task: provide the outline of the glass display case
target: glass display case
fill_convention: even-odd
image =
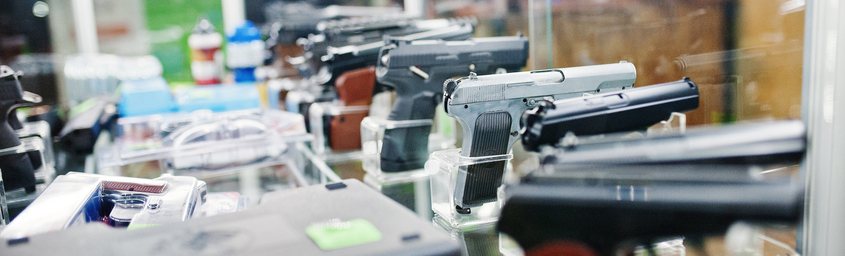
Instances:
[[[477,17],[475,37],[524,35],[529,39],[530,49],[526,71],[628,61],[637,67],[636,88],[690,77],[700,88],[700,106],[679,119],[689,126],[718,125],[749,121],[803,119],[807,125],[810,149],[801,171],[790,169],[790,174],[806,180],[807,199],[806,224],[779,228],[775,238],[793,247],[802,247],[802,239],[819,248],[837,247],[818,243],[839,239],[831,227],[845,227],[838,218],[845,205],[835,200],[845,189],[835,183],[843,179],[836,156],[845,151],[838,143],[844,138],[833,131],[841,130],[839,99],[845,96],[837,87],[843,80],[837,73],[843,65],[843,30],[840,20],[842,4],[836,1],[775,0],[769,1],[741,0],[573,0],[443,0],[415,1],[351,0],[314,3],[319,6],[330,5],[402,6],[407,13],[420,14],[422,18]],[[31,55],[55,53],[51,75],[55,76],[59,104],[72,106],[91,94],[106,94],[115,90],[117,77],[90,71],[91,66],[110,71],[117,55],[155,55],[161,63],[155,69],[171,82],[191,81],[186,40],[198,16],[207,16],[221,31],[225,16],[219,2],[192,5],[165,0],[120,2],[116,0],[101,0],[92,5],[100,57],[75,56],[86,48],[76,37],[82,24],[73,21],[75,4],[58,1],[37,2],[50,6],[50,11],[36,11],[30,3],[13,3],[0,13],[9,23],[0,26],[0,62],[13,63]],[[302,171],[314,168],[324,171],[331,168],[342,176],[369,180],[373,184],[394,184],[379,176],[365,176],[362,170],[378,164],[367,161],[367,154],[379,148],[362,140],[362,151],[336,154],[327,146],[342,136],[327,137],[318,135],[331,127],[319,122],[310,124],[315,138],[272,143],[262,138],[229,145],[200,144],[162,153],[147,150],[164,144],[148,141],[130,146],[122,144],[106,148],[101,154],[116,156],[132,151],[154,152],[143,157],[98,158],[101,169],[121,175],[155,177],[162,172],[179,172],[208,179],[210,192],[217,183],[224,190],[254,184],[265,187],[265,181],[274,180],[292,184],[319,182],[339,178],[333,173]],[[359,118],[385,109],[375,105],[358,108],[339,108],[320,105],[313,119],[322,120],[327,116],[337,117],[335,123],[346,121],[343,117]],[[244,1],[245,16],[265,32],[271,30],[270,7],[276,0]],[[517,142],[508,161],[513,167],[505,177],[517,177],[537,168],[537,154],[525,151]],[[280,69],[286,55],[298,56],[302,49],[296,47],[275,52],[276,60],[270,67],[278,68],[284,78],[294,71]],[[812,254],[838,254],[845,251],[845,245],[837,250],[803,251]],[[98,65],[74,64],[85,58],[103,58]],[[451,145],[460,148],[462,134],[458,130]],[[722,247],[725,242],[721,236],[705,241]],[[245,171],[231,169],[232,162],[251,167]],[[176,151],[186,157],[175,158],[161,157]],[[33,24],[46,28],[46,32],[35,34]],[[225,156],[210,151],[211,147],[220,148]],[[437,184],[452,184],[450,176],[442,176],[446,181]],[[434,194],[435,184],[431,184],[431,200],[437,201]],[[650,130],[675,129],[674,124]],[[450,196],[448,186],[436,189]],[[132,132],[153,134],[139,127]],[[709,254],[723,254],[722,251],[707,249]],[[773,253],[764,245],[762,255]],[[45,154],[51,148],[45,139]],[[204,168],[182,168],[199,164]],[[257,162],[274,164],[258,167]],[[246,144],[261,146],[247,149]]]
[[[703,1],[555,1],[547,0],[511,1],[435,1],[428,4],[427,15],[433,17],[452,17],[475,15],[480,20],[474,36],[501,36],[521,33],[530,39],[530,56],[526,70],[532,70],[612,63],[626,61],[634,64],[637,69],[636,87],[668,82],[688,77],[700,87],[700,104],[697,110],[686,112],[685,118],[674,118],[673,124],[682,119],[688,126],[715,125],[754,120],[802,119],[802,80],[805,50],[805,1],[795,0],[763,1],[735,0]],[[513,161],[515,174],[524,174],[535,168],[536,154],[524,151],[518,143],[514,146]],[[794,243],[796,237],[778,236],[789,244]],[[652,132],[674,127],[652,127]],[[760,254],[768,255],[773,252],[767,247]],[[790,174],[798,177],[798,172],[792,167]]]

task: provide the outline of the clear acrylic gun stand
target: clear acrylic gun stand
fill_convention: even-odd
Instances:
[[[9,221],[9,217],[8,208],[6,200],[5,189],[4,183],[2,179],[2,176],[0,176],[0,228],[5,227],[5,226]]]
[[[682,113],[674,112],[670,114],[670,118],[666,120],[654,125],[647,130],[648,135],[662,134],[671,133],[685,133],[686,129],[686,115]]]
[[[40,121],[41,122],[24,123],[24,128],[16,130],[22,144],[16,147],[0,149],[0,155],[35,152],[40,155],[41,167],[35,170],[36,186],[36,191],[32,193],[27,193],[24,188],[17,189],[12,191],[4,192],[0,201],[0,206],[2,206],[3,223],[10,221],[9,210],[16,211],[21,210],[31,203],[52,181],[55,176],[54,159],[52,153],[52,149],[48,149],[50,134],[49,126],[46,122]]]
[[[497,255],[500,249],[498,233],[494,229],[499,216],[504,195],[502,185],[497,189],[497,200],[470,208],[470,213],[458,213],[456,209],[456,203],[454,198],[458,177],[462,171],[465,176],[466,169],[469,165],[490,163],[500,161],[506,161],[505,173],[512,172],[511,160],[513,156],[512,154],[478,157],[464,157],[460,155],[460,149],[453,149],[433,152],[425,166],[426,171],[431,173],[431,189],[432,209],[435,213],[433,221],[436,225],[451,234],[453,239],[459,242],[462,247],[462,255]]]
[[[327,129],[331,130],[331,122],[336,122],[335,126],[340,124],[352,121],[345,118],[369,114],[370,106],[338,106],[334,105],[330,102],[317,102],[312,104],[308,111],[310,133],[314,135],[314,141],[311,142],[311,148],[315,154],[329,164],[344,163],[357,161],[361,159],[362,154],[361,150],[356,149],[348,150],[342,150],[332,149],[331,144],[330,134],[326,134]],[[359,124],[344,126],[347,128],[352,126],[359,127]],[[337,141],[347,141],[342,139]],[[345,129],[336,129],[340,131]]]
[[[458,228],[452,227],[449,221],[436,214],[432,221],[437,227],[450,234],[453,240],[457,241],[461,246],[461,255],[465,256],[486,255],[499,255],[499,238],[495,229],[495,222],[476,225],[465,226]]]
[[[395,129],[401,129],[428,126],[432,126],[432,120],[421,120],[393,121],[378,117],[371,116],[364,118],[361,124],[362,154],[362,167],[367,172],[364,177],[364,182],[394,200],[414,211],[422,218],[427,219],[432,218],[429,177],[430,173],[423,169],[411,170],[400,172],[386,172],[381,169],[381,153],[385,131]],[[445,149],[454,148],[454,136],[448,133],[437,132],[439,129],[432,128],[435,132],[429,135],[429,152]]]
[[[498,219],[500,211],[500,202],[502,198],[501,187],[499,189],[497,200],[490,202],[471,208],[469,213],[458,213],[456,210],[456,202],[454,198],[457,185],[458,176],[462,173],[466,176],[466,170],[468,166],[476,164],[482,164],[500,161],[506,161],[505,167],[505,172],[511,172],[512,168],[510,160],[514,158],[512,154],[499,155],[479,157],[464,157],[460,155],[460,149],[453,149],[433,152],[424,168],[431,174],[431,185],[432,209],[436,214],[442,218],[453,228],[460,228],[495,223]]]
[[[499,251],[502,255],[507,256],[523,256],[524,252],[517,242],[507,235],[500,232],[498,236]]]

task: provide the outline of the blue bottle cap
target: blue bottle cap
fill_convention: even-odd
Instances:
[[[228,42],[248,42],[256,40],[261,40],[261,35],[259,29],[255,26],[253,22],[246,20],[243,25],[236,28],[234,33],[228,37]]]

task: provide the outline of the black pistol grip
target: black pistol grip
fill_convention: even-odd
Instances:
[[[21,188],[25,188],[26,192],[30,193],[35,191],[35,186],[37,182],[32,164],[28,154],[26,153],[16,153],[14,154],[0,155],[0,167],[7,171],[2,172],[2,177],[4,184],[4,191],[10,191]]]
[[[23,125],[17,117],[17,109],[12,109],[8,116],[8,122],[13,130],[18,130],[23,128]],[[31,161],[33,170],[40,168],[42,165],[42,161],[41,156],[39,151],[31,151],[26,153]]]
[[[399,172],[423,168],[426,160],[428,159],[428,140],[431,129],[431,125],[425,125],[416,127],[398,128],[390,129],[385,131],[381,155],[381,168],[383,172]],[[401,90],[397,89],[397,97],[388,119],[393,121],[428,119],[433,119],[437,103],[442,97],[440,93],[424,90],[419,91],[411,95],[403,94]]]
[[[0,104],[0,109],[1,107],[3,111],[1,116],[0,114],[0,148],[8,148],[17,146],[21,144],[17,134],[9,122],[9,115],[11,112],[12,105]]]
[[[23,93],[16,74],[2,76],[0,83],[0,117],[0,148],[9,148],[21,145],[21,142],[10,121],[10,116],[15,114],[14,108],[25,102],[22,98]],[[0,168],[4,184],[4,190],[9,191],[24,187],[27,193],[35,191],[36,180],[32,163],[27,153],[15,153],[0,156]],[[21,125],[18,121],[15,125]]]
[[[472,136],[472,144],[470,149],[470,157],[477,157],[507,154],[512,118],[508,112],[501,111],[482,113],[476,120],[475,127]],[[465,208],[478,205],[496,200],[498,187],[502,184],[502,177],[504,173],[506,161],[498,161],[488,163],[471,165],[467,167],[461,208]]]

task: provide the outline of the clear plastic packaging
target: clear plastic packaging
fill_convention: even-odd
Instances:
[[[90,222],[103,222],[115,227],[141,227],[183,221],[202,214],[201,207],[206,197],[206,184],[192,177],[166,175],[154,180],[79,173],[70,173],[59,177],[29,206],[22,212],[0,233],[0,237],[7,239],[21,238],[63,229]]]
[[[506,161],[505,173],[513,170],[510,161],[513,157],[512,154],[478,157],[464,157],[460,155],[460,149],[453,149],[451,150],[445,150],[432,153],[425,165],[426,171],[431,173],[431,190],[432,210],[449,224],[452,228],[458,228],[496,222],[500,213],[500,202],[504,196],[500,185],[496,201],[488,202],[476,207],[471,207],[469,213],[458,213],[456,210],[455,192],[459,184],[457,184],[458,177],[461,172],[466,176],[466,167],[475,164],[481,164],[502,161]]]
[[[308,141],[312,137],[305,132],[302,115],[276,110],[246,110],[217,113],[197,112],[189,114],[157,115],[134,118],[122,118],[118,120],[119,137],[113,147],[99,154],[100,169],[153,160],[168,160],[163,163],[168,169],[179,170],[213,170],[222,169],[234,165],[242,165],[273,158],[284,153],[289,143]]]
[[[206,196],[206,201],[201,205],[203,216],[208,217],[222,214],[235,212],[244,210],[248,208],[249,198],[245,196],[241,196],[238,192],[209,192]]]
[[[102,174],[147,178],[153,178],[163,173],[192,176],[208,182],[210,191],[239,191],[246,196],[258,198],[264,192],[310,184],[304,175],[305,159],[295,145],[313,139],[306,132],[302,115],[278,110],[255,110],[248,110],[213,113],[201,111],[189,114],[159,115],[118,119],[119,138],[115,143],[98,151],[98,172]]]

